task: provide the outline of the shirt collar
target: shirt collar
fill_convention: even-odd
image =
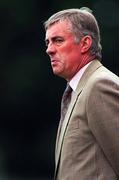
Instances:
[[[88,67],[91,62],[90,62],[87,64],[78,71],[73,77],[70,81],[69,84],[73,90],[74,91],[75,91],[80,80],[87,67]]]

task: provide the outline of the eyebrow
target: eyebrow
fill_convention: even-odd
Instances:
[[[64,38],[61,36],[57,35],[53,37],[50,38],[54,40],[57,38]],[[45,38],[45,41],[49,40],[47,39],[49,38]]]
[[[61,36],[55,36],[50,39],[53,41],[54,41],[58,38],[65,39]],[[45,42],[48,43],[49,41],[48,37],[47,39],[46,37]]]

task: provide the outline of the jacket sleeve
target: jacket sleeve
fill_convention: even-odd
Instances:
[[[118,79],[114,81],[113,79],[100,79],[95,82],[95,83],[92,88],[87,102],[87,114],[89,126],[91,130],[97,141],[104,153],[114,170],[117,175],[119,176],[119,81]]]

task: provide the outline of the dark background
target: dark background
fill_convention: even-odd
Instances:
[[[45,52],[46,47],[44,42],[45,34],[43,26],[43,22],[51,15],[59,10],[66,8],[79,8],[83,6],[87,6],[93,10],[93,13],[96,17],[100,27],[102,42],[103,64],[119,76],[119,63],[118,54],[119,50],[118,46],[119,38],[119,4],[117,0],[108,1],[98,0],[84,0],[80,2],[79,0],[0,0],[0,30],[1,28],[0,35],[0,180],[14,180],[18,179],[33,180],[37,179],[42,180],[50,180],[53,178],[54,166],[54,151],[56,131],[59,119],[60,107],[60,100],[66,82],[62,79],[53,75],[49,59]]]

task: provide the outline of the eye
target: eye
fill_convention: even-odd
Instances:
[[[54,39],[54,43],[58,45],[62,44],[64,41],[64,39],[62,38],[58,38],[60,37]]]

